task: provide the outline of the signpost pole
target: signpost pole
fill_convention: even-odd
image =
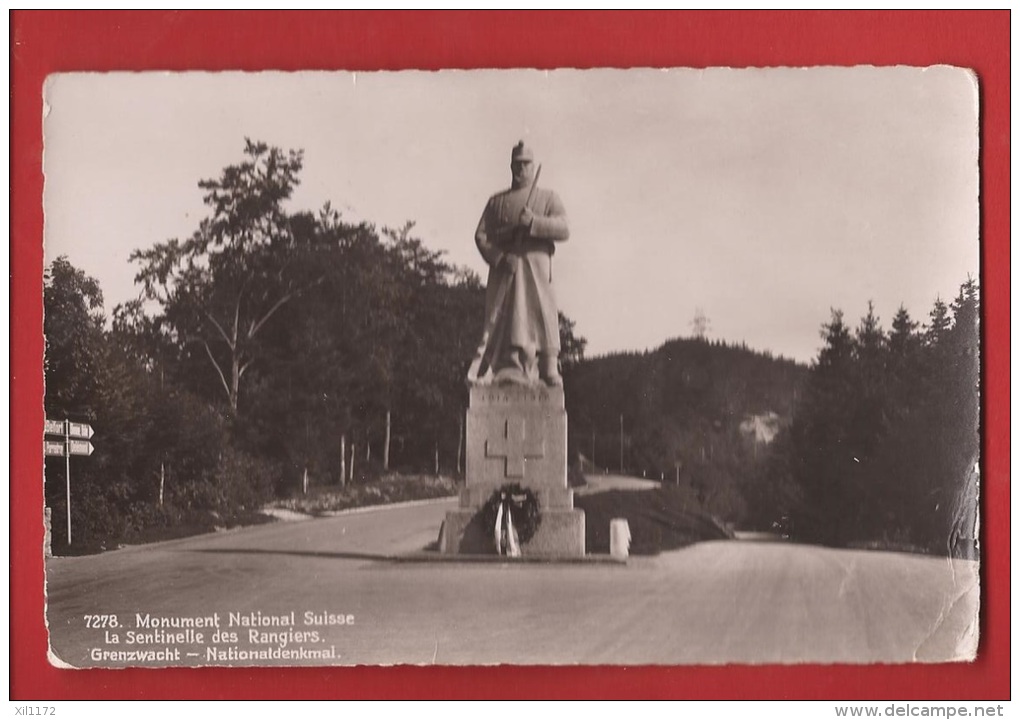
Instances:
[[[62,454],[65,458],[65,468],[67,515],[67,544],[71,546],[71,497],[70,458],[71,454],[90,456],[94,449],[90,441],[94,433],[93,429],[90,424],[73,422],[68,419],[58,421],[46,419],[44,429],[43,448],[44,456],[58,456]],[[44,436],[62,436],[62,444],[55,440],[47,440]]]
[[[66,471],[66,500],[67,532],[68,546],[71,546],[71,518],[70,495],[70,429],[69,420],[65,420],[64,425],[64,431]]]

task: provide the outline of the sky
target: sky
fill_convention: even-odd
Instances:
[[[940,68],[842,68],[447,71],[384,73],[109,73],[53,75],[47,81],[44,113],[45,251],[47,261],[62,255],[101,283],[107,311],[139,294],[130,252],[191,234],[208,212],[197,183],[242,160],[245,137],[304,152],[304,169],[289,208],[315,211],[328,201],[348,219],[395,227],[411,219],[425,244],[485,278],[485,265],[473,243],[474,231],[488,196],[509,186],[509,154],[518,139],[531,145],[542,168],[539,184],[558,192],[568,212],[571,235],[554,256],[558,305],[588,341],[588,355],[654,349],[670,338],[692,335],[696,312],[709,318],[708,336],[809,363],[822,345],[819,330],[836,307],[856,326],[871,300],[885,329],[901,304],[923,322],[937,296],[951,300],[968,276],[978,278],[978,93],[975,79],[964,69]]]

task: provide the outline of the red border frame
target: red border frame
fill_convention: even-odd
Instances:
[[[63,12],[16,11],[11,14],[12,109],[11,212],[11,687],[11,699],[471,698],[990,699],[1009,698],[1010,625],[1009,468],[1009,11],[927,12],[468,12]],[[50,72],[103,70],[420,69],[492,67],[564,67],[846,65],[929,65],[937,62],[975,68],[981,82],[984,348],[983,607],[979,659],[970,665],[575,668],[373,668],[68,671],[47,664],[43,606],[42,527],[37,513],[12,511],[41,505],[42,353],[42,82]]]

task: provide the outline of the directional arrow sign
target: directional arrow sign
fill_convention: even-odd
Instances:
[[[68,440],[68,448],[71,455],[82,455],[87,456],[91,455],[94,449],[91,443],[86,440]]]
[[[50,435],[64,435],[64,427],[65,423],[62,421],[55,421],[46,419],[45,424],[45,434]]]
[[[90,439],[94,433],[93,429],[89,424],[82,423],[68,422],[68,436],[75,438]]]
[[[44,451],[46,456],[63,456],[65,448],[64,442],[60,441],[44,441]]]

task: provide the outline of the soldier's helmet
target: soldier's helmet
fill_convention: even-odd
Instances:
[[[525,144],[523,140],[520,140],[514,147],[511,154],[511,162],[521,161],[534,162],[534,156],[531,148]]]

